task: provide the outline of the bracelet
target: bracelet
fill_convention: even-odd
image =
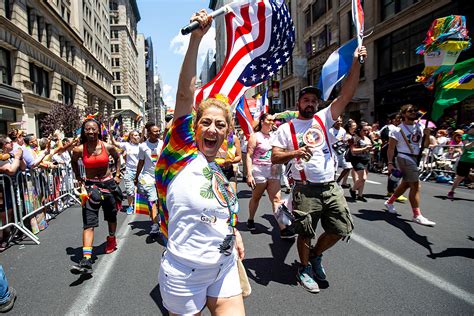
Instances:
[[[389,165],[393,165],[393,163],[391,162],[386,163]]]

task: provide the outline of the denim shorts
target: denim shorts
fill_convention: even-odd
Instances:
[[[158,199],[156,188],[157,187],[153,184],[140,184],[139,182],[138,187],[139,194],[140,193],[146,195],[147,199],[152,203],[157,201]]]
[[[134,179],[136,174],[136,170],[133,170],[127,169],[124,176],[125,192],[127,196],[134,196],[135,192],[135,188]]]
[[[182,315],[195,314],[201,311],[205,307],[208,297],[219,297],[226,298],[236,296],[242,293],[240,285],[237,262],[235,257],[230,257],[228,262],[217,267],[207,268],[194,268],[180,262],[180,260],[167,251],[162,257],[159,276],[160,291],[164,307],[171,313]]]

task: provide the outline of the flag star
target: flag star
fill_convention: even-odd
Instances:
[[[265,78],[265,74],[263,73],[262,72],[261,79],[264,79]]]
[[[288,56],[285,61],[286,61],[287,63],[290,58]]]
[[[277,58],[275,61],[276,64],[280,64],[281,62],[280,58]]]
[[[276,32],[277,31],[277,27],[276,24],[273,28],[273,32]]]
[[[260,57],[261,61],[265,61],[268,59],[265,57],[261,57],[261,59]]]
[[[265,63],[261,64],[260,66],[263,68],[267,67],[267,64]]]
[[[285,57],[286,57],[290,54],[289,53],[288,51],[284,51],[286,52],[282,55]]]
[[[243,77],[242,80],[244,83],[248,80],[247,79],[246,77]]]
[[[254,81],[255,81],[257,76],[254,74],[251,76],[251,80]]]
[[[251,71],[255,71],[257,68],[257,66],[253,65],[252,65],[249,67],[253,70]]]
[[[269,77],[273,76],[274,74],[274,72],[272,71],[269,72]]]
[[[268,71],[272,70],[272,66],[268,66],[267,69]]]

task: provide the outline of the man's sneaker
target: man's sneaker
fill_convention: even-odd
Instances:
[[[116,237],[114,236],[107,236],[106,243],[106,248],[105,250],[106,254],[109,254],[113,252],[117,249]]]
[[[421,225],[428,226],[434,226],[437,224],[434,222],[429,220],[422,215],[418,215],[418,216],[413,218],[413,221]]]
[[[132,215],[134,212],[134,207],[135,206],[131,205],[127,208],[126,214],[128,215]]]
[[[386,195],[386,197],[391,197],[393,194],[393,192],[387,192]]]
[[[356,191],[351,189],[349,189],[349,192],[352,198],[355,199],[356,199]]]
[[[320,291],[319,286],[316,282],[313,277],[313,271],[310,263],[305,267],[301,267],[298,272],[297,277],[301,285],[308,291],[312,293],[319,293]]]
[[[394,214],[398,214],[395,209],[395,206],[393,204],[389,204],[388,201],[385,201],[384,204],[387,209],[389,213]]]
[[[152,235],[158,235],[160,232],[160,228],[158,224],[157,223],[153,223],[151,226],[151,229],[149,234]]]
[[[350,189],[351,187],[351,185],[349,184],[343,184],[340,186],[344,189]]]
[[[454,192],[453,191],[449,191],[447,195],[448,198],[450,199],[454,199]]]
[[[322,255],[311,258],[310,257],[310,261],[313,271],[314,275],[318,281],[319,280],[325,281],[326,279],[326,275],[325,270],[322,264]]]
[[[8,291],[10,295],[9,298],[4,304],[0,304],[0,313],[5,313],[9,311],[13,308],[17,295],[16,291],[14,288],[10,287],[9,286]]]
[[[403,203],[408,200],[408,198],[402,195],[400,196],[395,200],[398,202]]]
[[[288,239],[293,238],[295,237],[295,233],[292,228],[287,227],[280,231],[280,237],[283,239]]]
[[[256,229],[254,220],[248,220],[247,223],[247,227],[249,231],[255,231]]]
[[[358,201],[367,202],[369,201],[363,196],[357,196],[357,198],[356,198]]]
[[[92,264],[91,260],[86,258],[82,258],[80,262],[72,267],[71,270],[71,272],[75,273],[86,274],[92,274]]]

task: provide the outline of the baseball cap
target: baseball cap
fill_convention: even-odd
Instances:
[[[321,91],[317,88],[313,86],[307,86],[303,88],[302,88],[299,93],[298,100],[303,96],[308,93],[315,94],[320,100],[321,96]]]

